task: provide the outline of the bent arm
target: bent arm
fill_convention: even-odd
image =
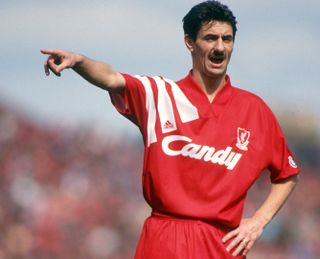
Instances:
[[[99,61],[93,60],[80,54],[65,51],[61,50],[41,50],[42,53],[48,55],[48,59],[46,60],[45,67],[46,74],[49,75],[51,70],[55,75],[60,76],[62,71],[65,69],[71,68],[90,83],[105,90],[114,92],[118,92],[124,89],[125,85],[125,80],[123,76],[118,72],[114,70],[111,66],[105,63]]]
[[[298,175],[295,175],[285,179],[272,184],[271,190],[269,194],[266,199],[261,206],[256,212],[254,215],[254,217],[258,218],[263,222],[264,226],[268,224],[280,209],[285,203],[297,183],[298,179]]]
[[[267,224],[268,224],[280,209],[285,203],[289,196],[292,192],[298,180],[298,175],[295,175],[280,181],[273,183],[269,194],[266,199],[260,207],[251,218],[243,219],[240,224],[239,227],[225,235],[222,240],[223,242],[227,242],[228,240],[233,239],[227,247],[226,249],[229,251],[235,249],[232,254],[235,256],[240,254],[245,255],[249,252],[262,233]]]

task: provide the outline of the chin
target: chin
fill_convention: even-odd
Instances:
[[[212,69],[210,70],[206,73],[207,75],[208,76],[212,78],[216,78],[220,77],[225,76],[226,72],[226,70],[222,69],[224,70],[219,70],[221,69],[217,70],[218,69],[213,70]]]
[[[206,73],[207,75],[211,75],[215,77],[221,76],[225,75],[226,71],[226,67],[223,65],[219,67],[207,66],[206,69]]]

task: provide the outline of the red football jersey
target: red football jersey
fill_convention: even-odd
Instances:
[[[210,104],[206,95],[194,81],[191,71],[187,77],[177,82],[160,77],[132,76],[125,74],[126,86],[122,94],[111,94],[112,102],[119,112],[137,125],[143,136],[145,147],[143,175],[143,183],[144,197],[154,211],[167,214],[218,222],[230,227],[238,226],[241,220],[245,198],[248,190],[264,169],[269,169],[272,182],[297,174],[299,170],[287,145],[284,136],[274,115],[265,103],[256,95],[232,86],[227,75],[225,84]]]

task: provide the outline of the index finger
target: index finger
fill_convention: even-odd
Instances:
[[[50,55],[57,55],[61,54],[61,51],[60,50],[52,49],[42,49],[39,51],[43,54]]]

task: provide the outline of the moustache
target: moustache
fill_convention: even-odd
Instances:
[[[225,52],[224,51],[220,51],[216,50],[212,52],[214,53],[211,54],[211,56],[216,57],[224,57],[225,56]]]

